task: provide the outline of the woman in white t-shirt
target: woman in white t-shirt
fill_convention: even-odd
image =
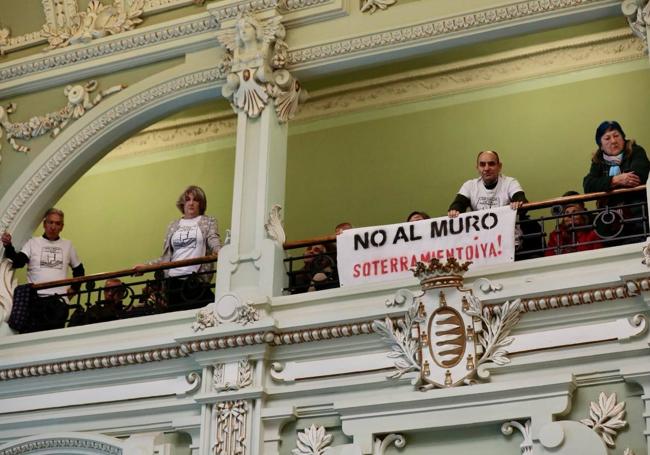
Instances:
[[[207,199],[203,190],[197,186],[190,186],[185,189],[176,202],[176,206],[183,215],[180,219],[173,221],[169,224],[163,245],[163,253],[161,257],[151,262],[153,264],[197,258],[216,254],[221,246],[217,222],[214,217],[206,216]],[[214,296],[209,288],[214,268],[213,262],[203,264],[186,266],[169,269],[165,272],[166,278],[166,291],[168,305],[176,308],[202,306],[213,300]]]

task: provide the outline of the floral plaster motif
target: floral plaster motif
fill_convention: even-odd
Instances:
[[[124,0],[115,0],[112,5],[105,5],[99,0],[90,0],[86,11],[67,16],[63,14],[56,14],[56,17],[63,19],[45,24],[42,29],[42,35],[47,38],[49,45],[47,50],[65,47],[72,44],[87,43],[94,39],[103,37],[109,34],[115,34],[130,30],[143,21],[140,17],[143,13],[145,0],[132,0],[128,2]]]

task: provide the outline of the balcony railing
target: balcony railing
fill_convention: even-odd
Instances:
[[[14,291],[14,302],[9,322],[12,328],[22,333],[89,324],[202,307],[214,300],[214,285],[212,281],[215,272],[204,272],[176,277],[164,277],[164,270],[180,267],[214,262],[218,259],[216,255],[186,260],[162,263],[62,280],[19,286]],[[152,278],[126,282],[121,279],[153,272]],[[47,290],[56,289],[60,292],[48,295]],[[66,289],[75,289],[70,292]]]
[[[9,324],[20,332],[28,332],[88,324],[202,307],[214,300],[213,272],[199,273],[173,278],[165,277],[163,271],[172,268],[216,262],[218,256],[207,256],[201,258],[164,263],[44,283],[19,286],[14,292],[14,301]],[[644,241],[649,234],[647,202],[645,196],[645,185],[635,188],[557,198],[525,204],[519,211],[517,225],[518,246],[515,261]],[[330,235],[304,240],[285,242],[286,255],[285,262],[288,278],[287,294],[321,290],[339,286],[336,257],[336,235]],[[78,290],[66,295],[65,290],[50,296],[41,295],[48,289],[73,287]],[[121,280],[151,272],[155,275],[151,278],[126,282]],[[598,201],[598,208],[591,210],[579,206],[591,201]],[[620,202],[624,194],[628,200]],[[566,213],[572,205],[571,214]]]
[[[646,186],[556,198],[524,204],[518,213],[516,236],[517,249],[515,255],[516,261],[645,241],[649,234],[647,201],[645,196]],[[287,252],[285,261],[288,277],[288,285],[284,291],[292,294],[331,288],[339,285],[336,267],[336,235],[329,235],[310,239],[285,242],[284,247]],[[573,209],[571,214],[565,214],[565,208],[572,206],[579,206],[592,201],[598,201],[598,208],[590,210],[585,208]],[[315,247],[316,253],[309,251]]]

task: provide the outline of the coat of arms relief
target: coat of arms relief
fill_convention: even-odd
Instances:
[[[373,328],[392,349],[388,356],[394,359],[395,370],[390,377],[397,378],[407,373],[417,372],[413,385],[422,390],[472,384],[490,376],[486,368],[490,364],[502,365],[509,362],[507,348],[513,340],[508,334],[520,319],[520,303],[518,299],[489,309],[473,294],[472,290],[463,288],[463,275],[468,269],[470,262],[460,264],[455,258],[449,258],[445,264],[434,258],[429,264],[418,263],[413,274],[420,279],[422,292],[411,301],[404,318],[396,321],[388,317],[383,321],[374,321]]]

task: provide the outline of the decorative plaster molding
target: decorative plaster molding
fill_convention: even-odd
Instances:
[[[493,25],[499,25],[505,22],[516,20],[534,20],[535,17],[563,11],[572,8],[600,3],[600,0],[526,0],[504,6],[487,9],[437,20],[424,22],[419,24],[331,42],[324,44],[297,49],[289,53],[289,65],[303,65],[313,62],[343,56],[348,56],[378,49],[421,42],[428,39],[443,38],[447,35],[463,32],[471,32],[475,29],[481,29]]]
[[[4,257],[0,262],[0,324],[8,321],[13,304],[13,292],[17,285],[17,280],[14,275],[13,263]]]
[[[283,12],[292,12],[325,4],[332,3],[332,0],[242,0],[237,2],[231,2],[226,6],[222,6],[216,2],[208,6],[208,10],[220,23],[234,19],[243,14],[252,14],[276,8]],[[197,0],[199,2],[204,4],[205,0]]]
[[[388,448],[392,445],[399,449],[404,448],[406,444],[406,438],[401,434],[392,433],[387,435],[382,439],[378,438],[374,439],[374,446],[373,455],[385,455]]]
[[[331,339],[370,334],[375,332],[371,321],[364,321],[355,323],[319,328],[306,329],[289,331],[274,334],[273,340],[273,344],[277,346],[282,345],[287,345]]]
[[[647,0],[624,0],[621,6],[623,14],[627,17],[628,23],[633,33],[643,41],[645,52],[648,53],[648,28],[650,25],[650,2]]]
[[[390,6],[394,5],[398,0],[364,0],[360,8],[361,12],[367,12],[371,14],[375,13],[378,10],[386,10]]]
[[[13,123],[9,119],[9,115],[16,110],[16,105],[12,102],[5,108],[0,105],[0,137],[2,137],[2,129],[6,132],[7,140],[15,151],[26,153],[30,151],[29,147],[17,143],[15,139],[27,140],[50,133],[51,137],[56,137],[67,126],[70,121],[76,120],[83,116],[86,112],[94,107],[106,97],[124,89],[126,85],[117,85],[101,91],[91,99],[91,93],[97,89],[97,83],[94,79],[83,85],[68,85],[62,93],[67,97],[67,104],[57,111],[38,116],[31,117],[29,121]]]
[[[527,420],[524,425],[523,425],[517,421],[511,421],[507,422],[502,425],[501,430],[502,434],[507,435],[511,435],[515,428],[522,434],[523,440],[520,446],[521,451],[521,455],[533,455],[533,444],[531,426],[531,420]]]
[[[79,132],[59,148],[57,152],[44,163],[24,186],[10,204],[0,220],[0,227],[5,228],[10,225],[21,210],[38,191],[39,187],[45,182],[81,147],[92,138],[121,118],[133,111],[154,103],[168,95],[193,87],[220,80],[224,77],[218,69],[210,69],[182,76],[155,86],[134,95],[109,109]]]
[[[140,17],[144,11],[144,0],[131,0],[127,4],[126,0],[115,0],[112,5],[105,6],[101,0],[90,0],[85,12],[77,12],[76,0],[65,2],[72,6],[64,11],[59,11],[61,3],[50,0],[43,0],[43,6],[50,5],[46,10],[47,23],[42,26],[41,35],[47,38],[49,45],[46,50],[66,47],[72,44],[87,43],[93,40],[110,34],[114,35],[131,30],[143,21]]]
[[[35,57],[19,63],[3,65],[0,68],[0,81],[5,82],[45,71],[51,71],[72,64],[90,61],[98,58],[111,56],[141,48],[164,43],[217,30],[219,26],[216,20],[208,15],[204,15],[173,23],[150,27],[138,33],[132,33],[122,37],[115,36],[75,49],[57,52],[50,55]]]
[[[521,312],[534,312],[595,303],[629,298],[637,295],[641,292],[646,292],[650,291],[650,277],[646,277],[633,280],[629,280],[620,285],[591,289],[586,289],[581,291],[575,292],[552,295],[546,295],[529,298],[522,297],[519,305]],[[494,305],[488,305],[486,308],[489,314],[493,311]]]
[[[46,451],[50,453],[56,453],[55,451],[79,450],[92,451],[102,455],[122,455],[123,452],[121,448],[110,444],[90,439],[84,439],[80,437],[55,437],[50,439],[38,439],[32,440],[16,445],[11,445],[5,449],[0,449],[0,455],[15,455],[28,454],[40,451]]]
[[[332,441],[332,435],[326,433],[325,428],[322,426],[316,427],[313,423],[309,428],[305,428],[303,431],[298,433],[296,443],[297,447],[290,452],[294,455],[322,455],[327,452]]]
[[[186,374],[185,378],[188,384],[192,387],[184,392],[186,394],[191,394],[197,392],[201,386],[202,378],[200,372],[193,371]]]
[[[403,319],[394,323],[390,317],[386,317],[385,321],[375,320],[372,326],[390,348],[388,357],[394,359],[394,371],[388,378],[399,378],[405,374],[414,371],[420,372],[413,384],[421,390],[426,390],[438,387],[451,387],[475,383],[475,375],[485,380],[489,377],[488,364],[504,365],[509,363],[507,347],[515,340],[509,333],[520,320],[519,300],[504,303],[490,314],[485,312],[482,302],[468,290],[463,288],[463,275],[470,263],[460,263],[454,258],[449,258],[445,263],[433,258],[428,264],[418,262],[413,274],[420,279],[420,285],[424,293],[418,300],[412,302]]]
[[[282,247],[286,239],[286,235],[284,231],[280,214],[282,208],[279,204],[274,204],[271,209],[267,218],[267,222],[265,224],[265,229],[269,238],[281,247]]]
[[[216,455],[247,455],[248,422],[247,414],[249,410],[249,406],[247,402],[242,400],[235,401],[226,401],[215,404],[216,423],[215,427],[216,437],[216,441],[212,448]]]
[[[275,111],[280,122],[284,123],[295,116],[300,102],[306,99],[306,91],[302,90],[301,84],[286,69],[288,46],[285,41],[286,31],[281,22],[282,17],[277,14],[267,19],[258,18],[251,13],[246,13],[239,17],[233,28],[220,31],[217,37],[227,52],[219,65],[228,71],[227,81],[222,87],[222,95],[229,100],[236,113],[243,112],[250,118],[258,117],[270,101],[274,100]]]
[[[410,307],[414,302],[417,297],[421,297],[423,294],[422,292],[418,295],[407,289],[399,289],[395,294],[394,298],[388,299],[384,302],[387,307],[398,307],[405,306]]]
[[[473,290],[476,292],[479,290],[484,294],[488,294],[493,292],[497,292],[503,290],[503,285],[499,283],[493,282],[486,278],[480,278],[474,281],[472,285]]]
[[[215,350],[263,344],[274,346],[290,345],[376,333],[372,321],[360,321],[353,323],[343,324],[332,326],[273,332],[269,331],[262,332],[256,331],[230,336],[190,341],[177,346],[161,348],[152,350],[128,352],[115,355],[84,358],[60,362],[28,365],[0,370],[0,381],[67,373],[78,371],[109,368],[169,360],[187,356],[195,352]],[[624,299],[636,295],[641,291],[650,292],[650,276],[633,281],[627,281],[625,285],[581,291],[582,292],[539,297],[522,301],[519,305],[521,312],[551,310],[567,306],[592,303],[599,301]],[[646,330],[647,322],[643,315],[637,315],[626,323],[634,330],[626,336],[636,336]],[[495,305],[484,306],[484,316],[492,317]],[[603,297],[601,300],[581,300],[580,296],[585,294]],[[546,302],[555,301],[556,305],[538,304],[542,301]],[[531,301],[539,303],[529,305]]]
[[[506,83],[640,59],[644,57],[642,43],[634,37],[629,28],[616,31],[601,33],[577,39],[570,39],[540,46],[535,46],[455,63],[427,68],[311,92],[309,102],[304,105],[296,117],[297,121],[313,121],[321,118],[338,116],[347,113],[429,99],[435,97],[500,86]],[[174,122],[163,122],[150,127],[118,146],[107,156],[109,160],[153,150],[206,141],[234,135],[236,128],[236,117],[227,111],[222,113]]]
[[[627,422],[623,419],[625,415],[625,402],[621,402],[617,403],[617,397],[615,392],[608,396],[603,391],[599,395],[598,402],[591,402],[589,412],[590,418],[579,421],[590,428],[599,435],[608,447],[615,447],[614,439],[619,431],[627,425]]]
[[[196,332],[204,330],[210,327],[215,327],[223,323],[232,322],[244,326],[252,324],[260,319],[260,312],[251,305],[250,302],[240,303],[239,298],[231,294],[227,294],[219,299],[221,300],[198,311],[196,315],[196,319],[191,326],[192,330]]]

